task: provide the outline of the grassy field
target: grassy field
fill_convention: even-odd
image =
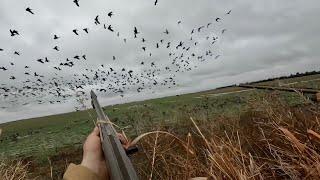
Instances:
[[[248,109],[250,102],[255,101],[269,95],[275,93],[279,98],[293,107],[304,103],[304,99],[297,93],[280,92],[273,92],[262,90],[252,90],[236,87],[229,87],[219,89],[196,93],[150,100],[145,101],[106,107],[104,109],[112,121],[123,129],[129,137],[135,137],[143,133],[161,128],[174,133],[180,136],[186,135],[190,130],[190,126],[189,117],[195,117],[201,121],[210,122],[221,117],[228,118],[237,118]],[[68,151],[67,155],[72,156],[74,151],[74,158],[69,158],[70,161],[77,160],[81,157],[81,147],[84,140],[93,127],[93,120],[95,120],[95,113],[91,110],[82,111],[25,120],[2,124],[0,126],[3,131],[0,140],[0,159],[11,159],[22,158],[31,161],[38,166],[48,166],[48,159],[55,159]],[[286,79],[279,81],[274,81],[258,83],[260,85],[286,86],[293,87],[320,89],[320,75],[312,75],[303,77]],[[61,176],[61,172],[57,172],[56,177]],[[57,168],[61,170],[64,165],[56,165],[61,167]],[[48,174],[48,167],[44,172]]]

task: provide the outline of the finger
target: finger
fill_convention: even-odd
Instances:
[[[93,130],[91,134],[91,135],[98,136],[99,136],[100,132],[98,127],[96,126]]]
[[[119,139],[122,144],[126,144],[127,142],[127,141],[122,134],[118,133],[117,134],[117,135]]]

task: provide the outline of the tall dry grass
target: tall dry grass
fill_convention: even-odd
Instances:
[[[176,133],[177,138],[173,138],[165,134],[154,134],[141,141],[140,146],[143,151],[134,157],[134,162],[139,172],[143,179],[183,179],[189,179],[199,177],[205,177],[208,179],[238,179],[242,180],[253,179],[320,179],[320,125],[319,120],[320,112],[319,105],[307,101],[302,105],[298,107],[291,107],[281,100],[276,95],[272,94],[265,97],[253,100],[248,103],[247,111],[240,114],[239,117],[231,118],[220,117],[216,119],[207,120],[190,117],[187,123],[180,126],[179,124],[169,130],[172,133],[179,132],[180,134]],[[174,139],[184,139],[183,146]],[[181,134],[181,127],[185,128],[185,133]],[[195,152],[193,155],[188,152]]]
[[[0,162],[0,179],[3,180],[23,180],[27,179],[28,172],[28,168],[29,164],[22,161],[16,160],[6,160],[8,161],[4,161]]]
[[[144,134],[136,139],[139,140],[140,152],[132,157],[133,162],[139,174],[142,179],[202,179],[238,179],[242,180],[253,179],[320,179],[320,108],[318,104],[312,103],[305,99],[305,103],[296,107],[291,107],[274,93],[266,96],[250,100],[245,111],[233,118],[222,116],[211,119],[206,116],[207,112],[202,116],[196,108],[194,113],[188,109],[182,117],[189,117],[186,119],[182,119],[175,124],[165,124],[155,127],[155,132]],[[0,162],[0,179],[8,180],[15,179],[27,179],[28,174],[28,164],[19,161]],[[50,157],[48,171],[48,179],[54,179],[52,174],[63,174],[62,170],[52,169]]]

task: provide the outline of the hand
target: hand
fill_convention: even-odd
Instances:
[[[99,128],[95,127],[93,131],[87,138],[84,144],[83,149],[83,159],[81,165],[91,170],[98,175],[102,179],[109,179],[109,173],[108,173],[103,153],[101,145]]]
[[[130,147],[130,143],[129,142],[123,134],[119,133],[117,133],[117,135],[124,149],[126,150]]]

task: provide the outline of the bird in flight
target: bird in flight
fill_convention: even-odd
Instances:
[[[180,42],[176,47],[177,50],[178,48],[183,46],[183,42],[181,40]]]
[[[58,45],[57,47],[56,45],[53,49],[57,51],[59,51]]]
[[[216,22],[220,22],[221,18],[216,18]]]
[[[4,67],[0,67],[0,69],[4,71],[8,70],[8,69]]]
[[[158,2],[158,0],[155,0],[154,5],[156,6]]]
[[[43,60],[41,59],[36,60],[40,63],[44,64]]]
[[[34,14],[31,8],[27,7],[29,8],[26,8],[26,11],[32,14]]]
[[[96,25],[100,24],[99,17],[99,16],[98,14],[95,18],[95,23]]]
[[[19,52],[15,51],[14,54],[19,56],[21,54]]]
[[[140,32],[139,33],[136,27],[134,27],[134,38],[137,38],[137,34],[141,33]]]
[[[86,57],[86,55],[84,55],[81,57],[85,60],[87,60]]]
[[[232,10],[230,10],[225,14],[230,15],[232,11]]]
[[[54,35],[54,40],[56,40],[60,38],[56,35]]]
[[[113,16],[113,12],[112,11],[108,13],[108,16],[111,18]]]
[[[73,1],[76,5],[76,6],[80,7],[79,4],[79,0],[75,0]]]
[[[168,41],[166,49],[167,48],[169,48],[171,43],[169,42]]]
[[[11,36],[19,35],[18,31],[16,30],[12,30],[10,29]]]
[[[169,32],[167,28],[164,33],[167,34],[169,34]]]
[[[79,35],[77,31],[79,30],[75,29],[72,31],[77,35]]]
[[[223,35],[227,30],[228,29],[223,29],[222,32]]]
[[[113,60],[116,60],[116,58],[117,57],[113,56]]]
[[[201,32],[201,29],[205,27],[203,26],[202,26],[198,28],[198,32]]]
[[[178,21],[178,25],[182,23],[182,21]]]
[[[3,51],[2,47],[1,49],[0,47],[0,51]]]
[[[88,34],[88,28],[84,28],[83,30]]]
[[[113,30],[111,25],[109,25],[108,28],[109,31],[114,32],[114,30]]]

